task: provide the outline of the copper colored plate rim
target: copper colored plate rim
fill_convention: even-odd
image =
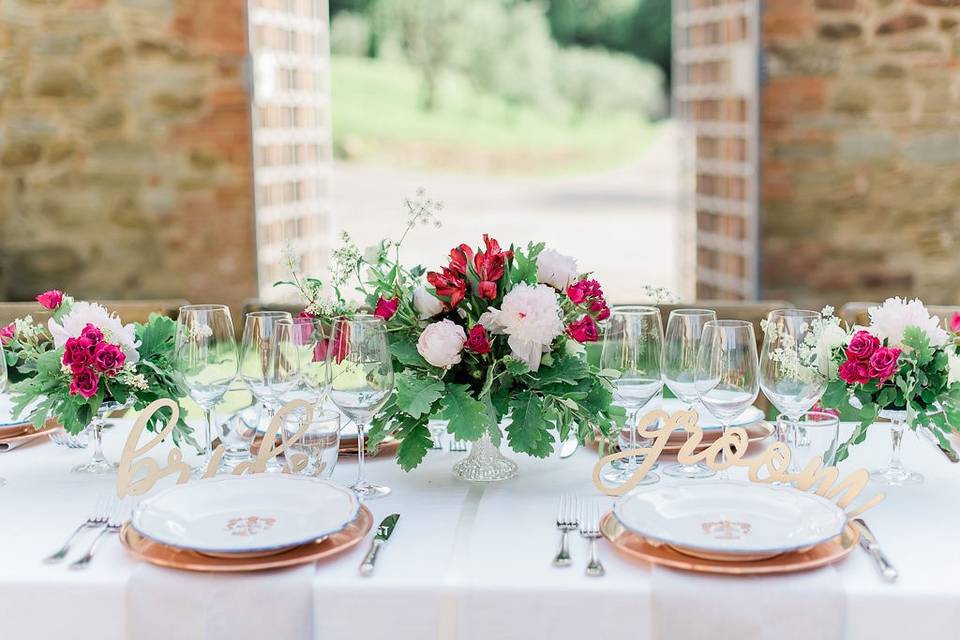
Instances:
[[[50,435],[52,432],[62,428],[59,424],[48,422],[41,430],[34,430],[32,426],[25,427],[24,430],[14,432],[15,435],[4,436],[0,437],[0,443],[17,443],[21,444],[39,438]]]
[[[127,523],[123,526],[119,538],[124,547],[136,556],[150,563],[170,568],[192,571],[209,572],[251,572],[299,565],[323,559],[350,549],[363,540],[372,528],[373,517],[367,506],[361,505],[357,518],[341,531],[322,540],[292,548],[283,552],[266,556],[229,558],[204,555],[192,551],[173,548],[142,537]]]
[[[380,444],[376,453],[374,454],[367,453],[367,457],[376,457],[392,455],[396,451],[400,444],[400,440],[391,437],[386,439]],[[344,446],[342,440],[339,450],[339,455],[353,455],[357,454],[357,450],[356,446]]]
[[[756,575],[786,573],[809,570],[834,563],[848,555],[857,545],[860,536],[859,531],[848,523],[840,537],[814,546],[810,550],[784,553],[770,558],[758,560],[710,560],[687,555],[666,545],[652,545],[641,536],[628,531],[621,526],[612,513],[608,512],[601,520],[601,532],[619,553],[628,557],[676,569],[704,573],[734,575]]]
[[[775,430],[772,424],[764,419],[739,428],[746,428],[748,435],[748,442],[757,442],[772,436]],[[663,449],[663,453],[678,453],[688,437],[681,430],[673,434]],[[696,453],[703,451],[719,438],[723,432],[719,430],[704,431],[704,438],[694,451]],[[595,439],[589,443],[592,448],[598,448],[599,441]]]

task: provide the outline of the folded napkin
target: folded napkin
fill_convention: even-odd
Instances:
[[[11,451],[17,448],[27,445],[46,441],[50,433],[50,429],[44,429],[40,431],[36,431],[30,426],[22,432],[14,432],[17,434],[0,439],[0,453]]]
[[[132,640],[236,640],[240,638],[269,638],[273,640],[310,640],[313,629],[313,582],[315,567],[313,563],[293,568],[251,573],[215,574],[172,570],[141,563],[134,570],[127,586],[127,639]]]
[[[679,571],[653,566],[651,577],[652,639],[657,640],[676,640],[682,638],[734,638],[741,640],[842,640],[845,634],[845,597],[839,573],[831,566],[807,572],[769,576],[716,576]]]

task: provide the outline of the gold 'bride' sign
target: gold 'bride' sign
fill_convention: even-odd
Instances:
[[[749,480],[756,482],[775,482],[794,483],[798,489],[806,491],[818,485],[816,493],[829,499],[835,499],[838,506],[845,508],[853,502],[869,482],[869,473],[864,469],[855,470],[840,481],[837,466],[824,467],[821,456],[814,457],[802,470],[795,473],[789,472],[792,451],[785,443],[775,442],[755,456],[745,457],[749,444],[749,437],[745,429],[738,427],[729,428],[716,440],[699,453],[694,452],[703,440],[703,431],[697,424],[699,416],[695,411],[680,411],[670,414],[660,409],[645,414],[637,423],[638,437],[653,440],[649,446],[617,452],[601,458],[593,469],[593,482],[600,491],[610,496],[619,496],[635,488],[656,462],[674,431],[683,430],[689,435],[676,456],[681,464],[690,465],[703,462],[712,470],[721,470],[734,466],[747,468]],[[612,487],[604,485],[600,476],[602,467],[613,461],[639,455],[645,456],[644,460],[626,483]],[[885,494],[878,494],[846,514],[852,518],[875,506],[884,499]],[[662,427],[651,431],[647,429],[662,420]]]
[[[182,452],[174,447],[168,453],[165,466],[145,455],[170,435],[180,416],[179,404],[169,399],[159,399],[147,406],[140,414],[128,436],[120,458],[117,482],[117,493],[120,498],[145,494],[160,480],[167,476],[176,475],[178,485],[190,480],[193,470],[189,464],[183,461]],[[305,432],[313,414],[313,408],[307,401],[294,400],[282,407],[275,415],[266,432],[256,458],[237,464],[232,473],[236,475],[263,472],[269,460],[278,456],[291,444],[299,440]],[[165,427],[140,447],[139,442],[149,419],[162,408],[170,409],[171,415]],[[275,447],[276,435],[287,416],[296,410],[303,410],[305,415],[297,432],[288,436],[280,447]],[[203,478],[211,477],[217,473],[224,454],[224,445],[214,448]],[[302,470],[308,463],[307,455],[299,454],[286,454],[285,458],[291,471],[295,473]]]

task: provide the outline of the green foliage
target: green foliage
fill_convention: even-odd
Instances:
[[[347,11],[335,14],[331,19],[330,32],[330,45],[331,53],[336,55],[365,56],[370,53],[372,31],[369,18],[363,14]]]
[[[553,426],[549,420],[552,412],[548,412],[544,405],[543,401],[534,391],[524,391],[517,394],[510,404],[512,411],[511,421],[506,430],[509,446],[516,451],[526,453],[532,456],[542,458],[546,457],[552,453],[554,440],[550,430]]]
[[[469,386],[457,384],[448,384],[441,403],[442,410],[438,418],[449,421],[447,431],[460,439],[477,440],[490,426],[491,418],[483,402],[474,398],[471,394]]]
[[[437,380],[430,378],[417,377],[410,373],[402,372],[396,375],[395,381],[397,392],[397,403],[403,412],[413,418],[418,418],[431,413],[433,404],[442,397],[444,390],[444,384]]]
[[[580,119],[591,113],[595,114],[625,112],[642,114],[648,118],[661,117],[667,110],[663,88],[665,79],[660,69],[653,65],[626,54],[617,54],[598,48],[569,47],[560,50],[557,57],[555,72],[560,93],[572,107],[575,119]]]

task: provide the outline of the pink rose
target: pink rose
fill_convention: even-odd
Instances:
[[[569,336],[578,342],[582,343],[591,342],[596,342],[599,338],[596,324],[591,316],[585,315],[581,320],[572,323],[567,326],[566,330]]]
[[[397,311],[399,304],[399,297],[395,297],[391,299],[386,299],[381,296],[376,305],[374,315],[381,318],[385,321],[389,321]]]
[[[70,386],[70,394],[75,395],[79,394],[88,399],[96,395],[99,384],[99,375],[90,368],[85,367],[74,371],[73,375],[73,379]]]
[[[896,373],[898,366],[898,361],[901,350],[896,348],[892,348],[880,347],[871,357],[869,363],[871,371],[871,377],[876,378],[880,383],[884,382]]]
[[[875,336],[866,331],[861,330],[854,334],[846,349],[847,359],[864,361],[869,359],[880,347],[880,340]]]
[[[124,365],[126,356],[118,346],[109,343],[101,342],[94,347],[93,354],[93,365],[102,373],[108,377],[113,377]]]
[[[840,365],[838,374],[841,379],[849,384],[866,383],[871,380],[871,369],[868,362],[860,361],[851,359]]]
[[[954,313],[950,319],[949,323],[949,327],[952,332],[956,333],[960,333],[960,313]]]
[[[591,312],[596,313],[596,320],[602,321],[610,317],[611,312],[604,299],[601,298],[593,303],[590,308]]]
[[[574,304],[578,304],[602,298],[603,294],[602,290],[598,282],[593,279],[583,279],[575,283],[567,288],[567,294],[569,298]]]
[[[489,341],[485,327],[481,324],[476,324],[468,333],[465,345],[466,349],[478,354],[488,354],[491,349]]]
[[[93,346],[104,340],[104,335],[100,329],[92,324],[88,323],[81,332],[80,336],[89,340]]]
[[[64,348],[64,354],[62,358],[62,363],[70,367],[75,371],[91,363],[93,343],[88,339],[81,336],[76,338],[69,338],[66,342]]]
[[[12,322],[1,329],[0,330],[0,344],[6,345],[14,338],[16,333],[15,328],[15,323]]]
[[[36,299],[43,308],[50,310],[55,310],[62,304],[63,298],[63,292],[59,290],[49,290],[37,296]]]

